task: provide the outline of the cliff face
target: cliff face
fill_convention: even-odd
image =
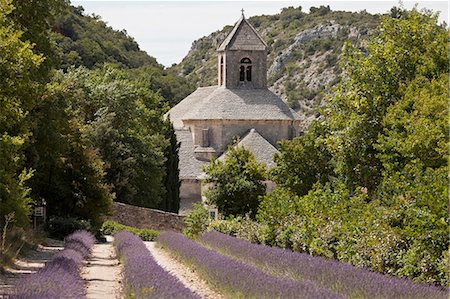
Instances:
[[[370,34],[379,22],[379,16],[369,14],[365,12],[354,13],[337,11],[331,11],[328,7],[312,8],[309,13],[302,12],[301,7],[297,8],[284,8],[280,14],[251,17],[249,21],[260,34],[269,46],[268,64],[268,84],[270,89],[278,95],[300,114],[308,119],[313,118],[319,106],[323,104],[324,93],[331,92],[330,88],[339,82],[341,72],[339,63],[343,46],[347,41],[359,47],[363,47]],[[193,42],[191,50],[181,63],[171,68],[177,72],[199,86],[217,85],[217,62],[216,49],[231,30],[233,26],[227,26],[220,30]]]

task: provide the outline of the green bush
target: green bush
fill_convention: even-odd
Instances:
[[[62,217],[52,217],[45,225],[45,230],[49,235],[49,237],[57,238],[58,239],[62,239],[66,236],[78,230],[92,231],[92,227],[90,221],[86,220],[80,220],[75,218],[69,217],[66,218]]]
[[[119,231],[127,231],[132,233],[138,236],[144,241],[153,241],[159,236],[159,232],[149,229],[142,229],[134,227],[124,225],[114,221],[108,221],[104,222],[101,229],[101,232],[106,235],[111,235]]]
[[[208,226],[208,212],[205,208],[202,203],[198,203],[193,205],[192,211],[188,214],[185,220],[186,227],[183,231],[184,234],[190,238],[196,238],[198,235],[206,230]]]

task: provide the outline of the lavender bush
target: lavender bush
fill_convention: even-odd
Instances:
[[[170,274],[157,264],[141,239],[132,233],[122,231],[116,233],[114,242],[119,256],[123,259],[124,265],[124,275],[125,291],[126,295],[135,298],[200,298],[184,286],[180,281]]]
[[[373,272],[363,268],[359,268],[343,263],[319,257],[314,257],[306,253],[294,252],[289,250],[256,244],[217,232],[213,231],[201,236],[199,240],[207,246],[221,252],[257,266],[270,273],[299,280],[313,281],[319,285],[351,298],[448,298],[447,290],[437,287],[420,283],[415,283],[409,280]]]
[[[85,231],[77,231],[65,239],[65,249],[55,254],[52,260],[46,263],[45,266],[33,274],[26,276],[17,284],[16,291],[12,298],[42,299],[51,298],[85,298],[85,284],[80,274],[80,267],[84,257],[88,255],[95,242],[95,238],[89,233]]]
[[[178,233],[166,232],[159,237],[158,241],[181,258],[198,269],[205,279],[231,297],[244,298],[344,298],[330,291],[321,289],[311,282],[302,282],[272,276],[254,267],[233,259],[224,256],[214,251],[208,249]]]

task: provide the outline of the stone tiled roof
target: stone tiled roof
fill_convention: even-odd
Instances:
[[[292,120],[299,119],[299,116],[291,109],[277,96],[267,89],[228,89],[224,87],[216,87],[207,90],[198,90],[189,96],[172,109],[169,113],[172,121],[176,121],[178,126],[180,119],[184,120],[211,119],[246,120]]]
[[[249,133],[237,144],[237,148],[242,146],[252,152],[258,162],[267,164],[267,169],[271,167],[275,164],[273,161],[273,157],[275,153],[279,153],[279,151],[269,142],[254,129],[251,129]],[[221,160],[226,159],[227,152],[226,152],[217,159]]]
[[[231,32],[221,44],[216,51],[225,51],[226,49],[233,50],[267,50],[267,45],[250,23],[242,16],[235,25]]]
[[[179,175],[180,179],[195,179],[199,177],[202,173],[202,169],[203,165],[207,162],[196,159],[194,155],[194,146],[192,136],[190,130],[184,130],[176,129],[175,132],[177,139],[177,141],[181,143],[179,151],[179,167],[180,173]]]
[[[175,129],[178,129],[183,127],[182,119],[185,114],[190,110],[196,110],[199,105],[203,103],[204,99],[206,99],[218,86],[212,86],[210,87],[203,87],[199,88],[171,109],[168,113],[169,117],[173,124]]]

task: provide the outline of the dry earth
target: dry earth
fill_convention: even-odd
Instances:
[[[192,269],[186,266],[172,257],[169,253],[158,247],[157,247],[155,242],[145,242],[147,247],[154,257],[158,264],[164,268],[167,271],[176,277],[188,288],[199,295],[202,298],[215,298],[220,299],[224,297],[211,288],[204,280],[200,278],[198,274]]]

